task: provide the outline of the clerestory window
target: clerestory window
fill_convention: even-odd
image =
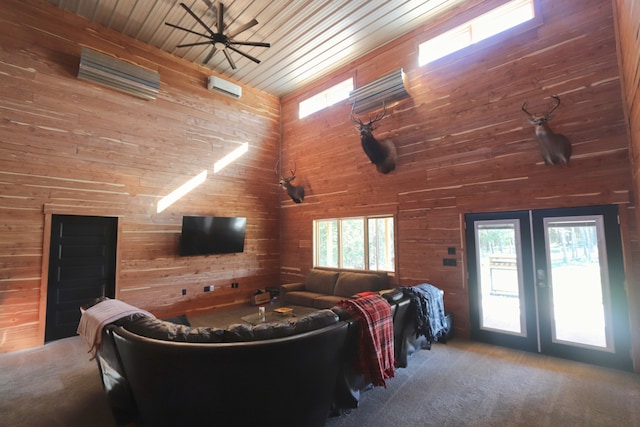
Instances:
[[[301,119],[316,112],[349,98],[349,94],[353,89],[353,77],[346,80],[304,100],[299,103],[299,118]]]
[[[435,37],[419,45],[419,65],[422,66],[478,42],[532,20],[536,17],[535,4],[534,0],[511,0],[493,9]]]

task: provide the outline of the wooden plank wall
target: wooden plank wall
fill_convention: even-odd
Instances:
[[[48,240],[45,231],[45,213],[119,216],[119,235],[117,293],[121,299],[162,316],[203,311],[236,304],[247,304],[252,291],[279,282],[279,209],[281,194],[272,171],[279,154],[279,99],[245,86],[240,101],[207,91],[206,77],[214,73],[89,22],[40,1],[3,0],[0,28],[0,353],[43,344],[44,320],[42,296],[46,296],[46,271],[43,275],[43,247]],[[158,100],[146,101],[76,79],[82,45],[160,72],[161,86]],[[243,254],[182,258],[177,255],[182,215],[247,216],[247,244]],[[165,211],[157,213],[157,201],[205,169],[209,172],[205,182]],[[216,175],[212,164],[246,141],[250,144],[248,153]],[[214,292],[203,294],[203,286],[215,284]],[[239,282],[238,289],[230,289],[231,281]]]
[[[299,180],[307,185],[307,196],[303,204],[284,203],[282,211],[282,282],[299,281],[312,266],[312,223],[314,219],[382,213],[397,214],[397,283],[405,286],[429,281],[445,290],[445,308],[454,313],[456,334],[469,336],[469,308],[465,269],[463,221],[465,213],[608,204],[618,204],[622,212],[622,230],[627,244],[626,263],[632,265],[631,251],[638,249],[636,218],[631,201],[632,181],[628,155],[629,139],[624,117],[611,0],[562,1],[541,0],[543,24],[529,31],[507,33],[421,68],[417,66],[417,44],[442,28],[455,26],[476,7],[483,7],[483,2],[472,1],[352,63],[317,84],[282,99],[283,163],[296,162]],[[401,67],[408,74],[411,98],[390,109],[374,133],[378,138],[392,137],[399,153],[397,169],[386,176],[377,173],[360,147],[358,135],[349,119],[350,107],[346,101],[300,120],[296,114],[301,100],[352,75],[360,86]],[[552,105],[549,95],[558,94],[562,101],[550,124],[555,131],[567,135],[574,145],[570,166],[545,166],[540,156],[532,127],[520,106],[527,99],[531,111],[542,113]],[[457,267],[442,266],[449,247],[456,248]]]
[[[616,0],[614,4],[616,11],[616,17],[618,40],[618,55],[623,84],[623,98],[625,102],[625,111],[630,132],[631,144],[630,154],[634,186],[636,218],[640,224],[640,201],[637,195],[640,195],[640,2],[632,0]],[[629,287],[630,306],[640,307],[640,289],[636,287]],[[635,267],[632,277],[640,278],[640,251],[634,252]],[[631,324],[640,325],[640,312],[636,309],[631,316]],[[640,331],[636,327],[634,339],[636,343],[640,343]],[[640,361],[640,348],[634,348],[635,359]]]

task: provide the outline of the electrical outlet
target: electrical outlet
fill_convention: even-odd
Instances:
[[[183,297],[185,295],[187,295],[187,289],[182,289],[182,293]]]
[[[238,288],[238,282],[232,282],[231,285],[232,288]]]
[[[457,266],[457,262],[455,258],[443,258],[443,266]]]
[[[209,286],[204,286],[204,292],[209,292],[214,290],[214,285],[207,285]]]

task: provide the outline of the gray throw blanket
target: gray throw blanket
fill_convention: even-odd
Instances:
[[[406,297],[411,299],[416,310],[417,336],[424,335],[430,343],[437,342],[439,338],[445,335],[447,331],[447,327],[444,308],[443,293],[440,289],[430,284],[425,283],[416,286],[408,287],[400,287]]]

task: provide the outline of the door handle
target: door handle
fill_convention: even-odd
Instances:
[[[547,287],[546,282],[546,271],[543,269],[537,269],[536,272],[537,286],[541,288],[543,288]]]

